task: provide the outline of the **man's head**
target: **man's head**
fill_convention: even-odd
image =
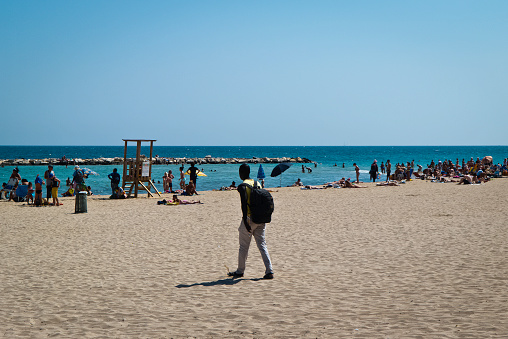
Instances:
[[[245,180],[249,178],[250,174],[250,166],[247,164],[242,164],[239,169],[239,175],[241,180]]]
[[[48,169],[51,170],[53,170],[53,166],[52,165],[48,165]]]
[[[117,172],[117,168],[114,168],[113,171],[115,174]]]

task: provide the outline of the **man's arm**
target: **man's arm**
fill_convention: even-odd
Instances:
[[[237,189],[240,195],[241,202],[242,216],[243,221],[245,226],[249,233],[251,232],[251,229],[248,223],[247,218],[247,200],[246,187],[244,184],[240,184]]]

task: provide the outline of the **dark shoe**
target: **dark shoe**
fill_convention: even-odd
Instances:
[[[233,279],[237,278],[240,278],[244,276],[244,274],[242,273],[237,273],[236,271],[234,272],[229,272],[228,275],[229,276],[233,278]]]
[[[272,279],[274,278],[273,273],[268,273],[262,278],[265,279]]]

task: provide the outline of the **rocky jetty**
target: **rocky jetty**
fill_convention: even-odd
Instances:
[[[153,158],[153,164],[175,165],[182,164],[189,164],[193,162],[197,164],[218,164],[267,163],[283,163],[287,162],[292,163],[312,163],[314,162],[306,158],[296,157],[286,157],[272,158],[264,157],[242,158],[227,158],[207,156],[203,158],[169,158],[161,157]],[[46,165],[50,164],[57,165],[66,165],[70,166],[79,165],[123,165],[123,157],[116,157],[114,158],[106,158],[84,159],[77,158],[70,160],[62,161],[62,159],[51,158],[41,159],[8,159],[0,160],[0,166],[27,166]],[[141,157],[143,160],[148,158],[143,155]]]

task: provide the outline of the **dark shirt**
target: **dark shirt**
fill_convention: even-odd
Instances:
[[[109,174],[108,177],[111,181],[113,183],[118,184],[120,181],[120,176],[118,172],[113,172]]]
[[[196,167],[192,166],[188,169],[190,177],[190,178],[195,179],[197,178],[197,173],[198,169]]]

